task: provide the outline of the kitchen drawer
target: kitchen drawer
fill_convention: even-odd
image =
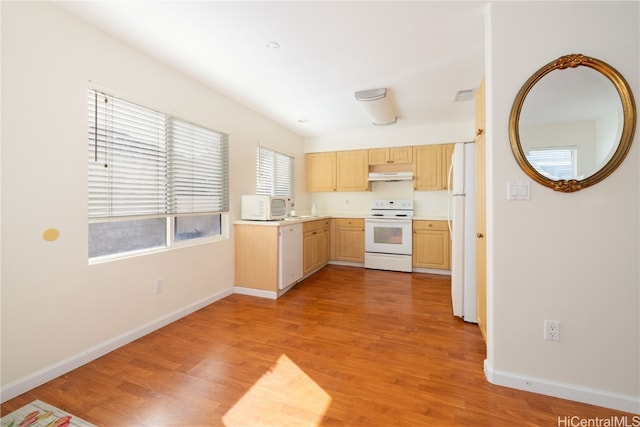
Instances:
[[[413,230],[431,230],[448,231],[448,226],[447,221],[437,220],[413,220]]]
[[[335,227],[364,227],[364,219],[358,218],[336,218],[334,219],[335,223]]]
[[[325,228],[329,228],[329,224],[330,220],[328,219],[323,219],[319,220],[307,221],[303,223],[303,232],[306,232],[318,230]]]

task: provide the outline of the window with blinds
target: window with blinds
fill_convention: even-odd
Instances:
[[[262,146],[258,146],[257,151],[257,173],[256,194],[261,195],[290,196],[293,203],[295,186],[294,175],[294,157],[286,154],[280,153],[271,149]]]
[[[531,149],[526,153],[526,157],[529,162],[538,172],[547,177],[554,179],[576,179],[577,175],[577,147],[559,147],[557,148]]]
[[[166,246],[171,242],[221,234],[221,214],[228,211],[228,143],[227,136],[176,118],[91,89],[88,94],[89,116],[88,152],[89,216],[89,258]]]

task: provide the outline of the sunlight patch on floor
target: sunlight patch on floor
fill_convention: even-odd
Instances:
[[[320,425],[324,415],[330,404],[332,398],[293,362],[284,353],[279,358],[274,366],[258,380],[222,418],[224,425],[228,427],[257,426],[288,426],[315,427]]]

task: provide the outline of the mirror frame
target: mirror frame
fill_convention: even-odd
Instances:
[[[542,67],[526,81],[516,96],[511,112],[509,122],[509,135],[513,154],[518,164],[527,175],[537,182],[556,191],[568,193],[577,191],[595,184],[603,180],[616,170],[626,156],[632,144],[635,130],[637,113],[632,93],[628,84],[619,72],[605,62],[578,53],[562,56]],[[619,95],[623,109],[623,128],[617,148],[610,160],[593,174],[583,180],[553,180],[537,172],[527,160],[521,145],[519,134],[519,121],[522,108],[527,95],[537,82],[552,71],[578,67],[586,66],[599,72],[611,81]]]

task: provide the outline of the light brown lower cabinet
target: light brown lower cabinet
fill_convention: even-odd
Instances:
[[[333,223],[335,232],[334,231],[333,242],[334,251],[332,259],[340,261],[359,263],[363,263],[365,250],[364,245],[364,219],[360,218],[335,218]]]
[[[330,246],[330,219],[324,219],[320,220],[303,222],[303,277],[312,272],[317,270],[327,264],[329,260]]]
[[[275,226],[236,224],[234,228],[235,240],[235,285],[255,289],[270,291],[278,291],[279,239],[279,227]]]
[[[451,266],[450,241],[450,236],[447,221],[415,220],[413,223],[413,267],[449,270]]]
[[[336,218],[307,221],[303,223],[303,276],[307,276],[326,265],[330,258],[339,261],[363,263],[365,250],[364,227],[364,218]],[[234,226],[235,238],[235,285],[269,291],[278,291],[279,241],[278,233],[280,228],[275,226],[238,224]],[[413,267],[449,270],[450,266],[450,242],[447,221],[414,220],[413,225]]]

